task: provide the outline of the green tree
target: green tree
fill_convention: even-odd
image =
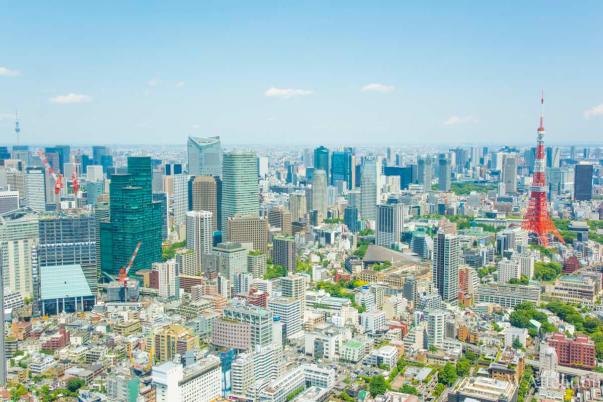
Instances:
[[[400,389],[399,391],[406,394],[414,395],[418,395],[418,389],[413,386],[409,384],[404,384]]]
[[[376,397],[375,396],[384,394],[387,390],[387,385],[385,379],[383,375],[376,375],[371,378],[369,384],[369,390],[372,397]]]
[[[433,395],[436,399],[441,395],[446,388],[445,384],[439,383],[434,387]]]
[[[471,364],[470,360],[465,357],[463,357],[457,362],[456,367],[456,371],[458,376],[460,377],[464,377],[470,374],[471,368]]]
[[[517,350],[523,348],[523,345],[519,339],[517,337],[513,339],[512,347]]]
[[[73,378],[67,381],[67,389],[71,392],[77,392],[80,388],[84,386],[85,384],[84,380],[79,378]]]
[[[456,368],[452,363],[449,362],[444,365],[444,367],[440,370],[438,379],[440,383],[448,386],[452,386],[456,381],[458,377],[457,373]]]

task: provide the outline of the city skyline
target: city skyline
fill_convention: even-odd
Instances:
[[[447,4],[436,6],[383,3],[377,7],[356,2],[346,3],[346,8],[314,1],[285,7],[275,2],[225,4],[181,2],[178,9],[159,3],[132,2],[125,4],[70,4],[68,13],[61,12],[62,6],[44,4],[9,6],[0,18],[0,34],[4,38],[0,63],[0,137],[4,143],[15,143],[15,111],[21,120],[21,144],[63,143],[78,144],[184,144],[188,136],[220,136],[225,144],[392,144],[532,144],[536,134],[539,90],[546,90],[547,144],[599,144],[603,127],[603,97],[598,93],[603,81],[597,76],[603,61],[596,42],[602,29],[598,23],[603,6],[595,1],[570,4],[540,2],[497,4]]]

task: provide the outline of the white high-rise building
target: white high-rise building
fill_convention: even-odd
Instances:
[[[446,319],[447,315],[446,311],[442,310],[428,310],[427,312],[428,318],[427,316],[428,326],[427,325],[428,334],[429,346],[434,346],[440,348],[444,345],[444,336]]]
[[[505,258],[497,263],[498,277],[498,283],[508,283],[512,278],[519,279],[520,277],[520,271],[518,261],[513,259],[510,260]]]
[[[44,168],[32,167],[26,169],[25,184],[25,192],[24,197],[26,206],[37,212],[45,211],[46,207],[46,180]]]
[[[558,357],[555,348],[548,345],[546,342],[542,342],[540,346],[540,355],[539,359],[541,366],[540,374],[541,384],[541,388],[549,390],[558,390],[560,386],[558,367]]]
[[[103,167],[100,165],[88,165],[86,171],[86,177],[87,181],[91,182],[95,182],[102,181],[104,178],[103,171]]]
[[[292,221],[298,221],[304,218],[306,214],[307,210],[307,205],[306,196],[304,192],[296,192],[289,195],[289,208],[291,215]]]
[[[312,182],[312,208],[317,211],[325,219],[327,215],[328,206],[327,193],[327,176],[324,170],[319,169],[319,170],[314,171]]]
[[[202,138],[198,137],[189,137],[187,142],[188,160],[188,170],[190,175],[197,176],[208,176],[221,177],[222,173],[223,153],[219,136],[215,137]]]
[[[533,255],[529,254],[523,254],[516,257],[519,267],[520,275],[525,275],[528,279],[532,279],[534,274],[535,264],[535,260]]]
[[[221,397],[221,379],[220,360],[216,357],[212,356],[186,367],[170,361],[154,367],[152,373],[152,381],[156,389],[156,402],[191,402],[196,401],[209,402]]]
[[[177,174],[173,176],[173,189],[171,203],[174,220],[174,225],[180,225],[184,223],[186,219],[186,213],[188,209],[188,176],[184,174]]]
[[[272,298],[269,299],[268,305],[274,316],[280,317],[285,329],[285,337],[290,338],[296,336],[302,331],[301,301],[290,297],[282,297]]]
[[[212,249],[213,223],[213,214],[208,211],[190,211],[186,213],[186,240],[187,248],[194,251],[197,267],[197,271],[204,269],[203,264],[204,256],[210,254]]]
[[[380,161],[375,157],[366,157],[363,163],[361,178],[361,202],[360,215],[363,220],[376,220],[377,210],[377,205],[380,199],[380,185],[379,181],[381,172],[381,168]]]
[[[153,263],[153,269],[158,271],[159,275],[159,297],[165,299],[177,298],[179,295],[178,268],[175,259],[160,263]]]
[[[513,194],[517,192],[517,155],[513,154],[505,154],[503,160],[502,173],[501,178],[504,185],[506,195],[507,194]]]

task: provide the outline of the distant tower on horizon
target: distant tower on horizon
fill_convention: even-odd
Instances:
[[[19,145],[20,135],[21,130],[18,116],[18,112],[16,112],[15,115],[15,129],[14,129],[16,136],[16,144]]]
[[[537,132],[537,143],[533,177],[528,208],[522,224],[522,228],[537,235],[541,245],[545,247],[548,245],[548,235],[553,234],[560,242],[564,243],[563,237],[560,234],[554,224],[548,212],[547,205],[545,170],[545,150],[543,138],[545,131],[544,127],[543,110],[544,99],[542,94],[541,99],[541,106],[540,123]]]

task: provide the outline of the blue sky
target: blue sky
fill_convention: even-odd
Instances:
[[[385,144],[528,143],[534,140],[538,121],[540,89],[545,88],[546,140],[551,143],[603,143],[603,1],[464,1],[440,2],[273,1],[112,1],[94,2],[58,1],[0,2],[0,143],[12,143],[15,108],[21,115],[23,142],[84,144],[101,143],[184,143],[187,135],[220,135],[225,143],[358,144]]]

